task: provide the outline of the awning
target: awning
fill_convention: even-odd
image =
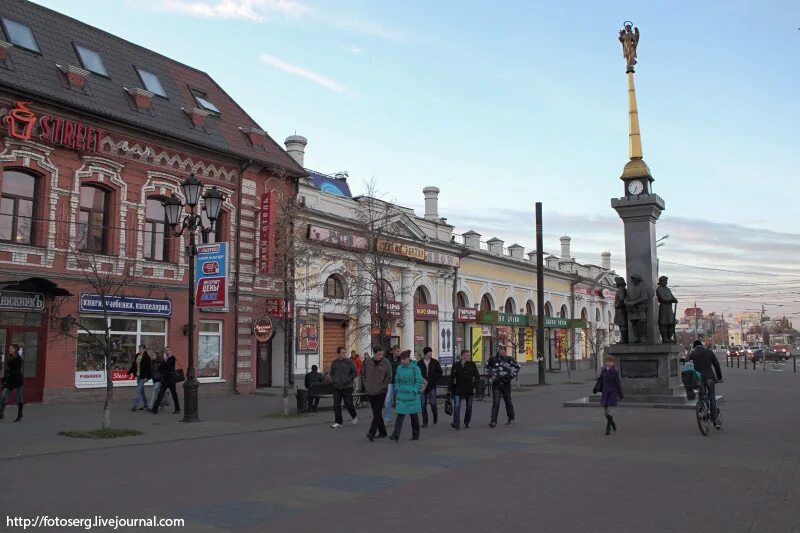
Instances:
[[[41,293],[48,297],[67,297],[73,295],[68,291],[60,287],[51,281],[44,278],[33,277],[20,280],[15,280],[0,282],[0,289],[4,290],[22,292],[36,292]]]

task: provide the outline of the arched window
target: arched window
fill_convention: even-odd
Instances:
[[[506,303],[505,301],[504,311],[505,313],[514,314],[516,311],[515,303],[513,299],[514,298],[507,298]]]
[[[457,304],[459,308],[467,308],[469,305],[467,295],[463,292],[458,292],[457,295]]]
[[[597,323],[601,322],[601,314],[599,309],[596,309],[595,318],[595,322]]]
[[[549,317],[552,316],[553,316],[552,306],[550,302],[547,302],[545,305],[544,314]]]
[[[109,193],[105,190],[93,185],[81,185],[80,190],[80,196],[78,230],[79,248],[86,252],[106,254],[107,250]]]
[[[568,318],[568,311],[566,305],[562,305],[561,308],[559,315],[562,318]]]
[[[414,294],[414,304],[428,304],[428,298],[427,293],[424,287],[420,286],[416,290]]]
[[[378,282],[377,281],[373,287],[372,296],[375,300],[379,300],[385,302],[393,302],[396,300],[394,291],[390,283],[387,280],[383,279]]]
[[[489,311],[493,311],[493,302],[491,296],[488,294],[484,294],[481,300],[480,307],[481,312]]]
[[[169,257],[168,250],[168,241],[166,233],[168,226],[165,209],[162,204],[162,200],[158,198],[148,198],[146,202],[146,216],[144,232],[144,255],[145,259],[157,261],[167,261]]]
[[[224,219],[225,214],[223,210],[221,210],[215,222],[213,230],[209,231],[204,234],[205,242],[210,243],[222,242],[226,240],[223,235]],[[211,222],[208,218],[205,206],[202,206],[200,214],[202,223],[204,228],[211,228]]]
[[[331,275],[326,280],[324,288],[324,295],[326,298],[341,299],[345,297],[345,290],[343,281],[338,275]]]
[[[581,318],[582,320],[587,321],[588,319],[588,314],[586,308],[582,308],[581,313]]]
[[[12,170],[3,171],[2,188],[2,196],[0,200],[0,241],[22,244],[31,244],[33,240],[33,223],[36,210],[36,178],[28,173]]]
[[[526,303],[525,313],[532,316],[535,315],[535,307],[532,301],[528,300]]]

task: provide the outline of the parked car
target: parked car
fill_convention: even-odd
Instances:
[[[791,346],[788,344],[777,344],[772,346],[771,347],[772,350],[777,352],[787,354],[787,355],[791,353]]]
[[[773,350],[767,349],[758,349],[753,351],[752,356],[750,357],[752,361],[757,362],[761,361],[764,356],[767,361],[784,361],[788,359],[788,354],[781,352],[777,352]]]

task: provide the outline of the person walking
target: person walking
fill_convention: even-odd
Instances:
[[[372,359],[365,359],[362,369],[362,378],[365,391],[369,400],[372,411],[372,421],[366,437],[371,443],[376,438],[387,438],[387,430],[382,415],[382,410],[387,392],[393,378],[392,367],[388,360],[384,358],[382,348],[378,347],[375,351]]]
[[[411,352],[408,350],[401,352],[400,361],[394,381],[396,398],[396,418],[393,432],[389,439],[398,442],[406,414],[411,416],[412,440],[419,440],[420,435],[419,414],[421,407],[420,393],[425,384],[419,366],[411,363]]]
[[[383,416],[383,421],[387,424],[391,421],[392,405],[394,401],[394,384],[390,383],[387,392],[386,399],[384,403]],[[397,370],[400,363],[400,347],[396,345],[391,348],[387,358],[392,367],[393,376],[396,376]]]
[[[157,353],[151,365],[151,378],[153,382],[153,389],[151,393],[151,398],[147,406],[148,411],[152,411],[157,397],[161,388],[161,369],[165,360],[161,353]],[[164,398],[161,405],[166,406],[164,402],[168,401],[168,398]]]
[[[615,359],[609,355],[606,360],[606,364],[601,374],[602,393],[601,404],[604,409],[604,414],[607,422],[605,435],[608,435],[617,429],[612,413],[613,408],[617,405],[618,401],[622,400],[624,396],[622,389],[619,370],[615,366]]]
[[[358,423],[357,413],[353,404],[353,393],[354,381],[357,375],[356,369],[353,361],[347,358],[344,347],[338,347],[336,350],[337,357],[331,365],[330,371],[330,375],[334,390],[333,394],[335,421],[331,427],[335,429],[341,427],[343,423],[342,410],[341,405],[343,400],[354,425]]]
[[[431,406],[433,424],[438,424],[437,393],[436,388],[439,380],[443,374],[442,368],[438,360],[432,358],[432,348],[426,346],[423,350],[423,357],[417,364],[419,367],[423,378],[427,383],[422,395],[421,400],[422,418],[423,420],[422,427],[427,428],[429,419],[428,417],[427,406],[429,402]]]
[[[164,363],[160,366],[161,384],[157,397],[151,410],[152,414],[157,414],[162,400],[167,390],[170,391],[175,408],[172,414],[181,413],[180,405],[176,389],[176,383],[174,379],[174,375],[176,368],[176,359],[169,347],[165,347],[164,352],[165,356]]]
[[[312,364],[311,371],[306,374],[304,378],[304,384],[307,391],[307,400],[308,410],[316,411],[318,407],[320,399],[319,396],[311,392],[312,386],[316,384],[320,384],[324,382],[324,377],[318,370],[318,366]]]
[[[453,420],[451,425],[455,430],[460,430],[460,410],[462,401],[466,403],[464,419],[464,427],[469,429],[469,424],[471,420],[474,395],[476,387],[479,383],[480,377],[479,371],[476,364],[471,359],[471,354],[469,350],[461,350],[460,359],[451,367],[451,383],[448,391],[453,395]]]
[[[352,350],[350,358],[355,366],[357,375],[354,381],[354,389],[356,392],[360,391],[362,387],[361,382],[362,367],[363,365],[360,355],[354,350]]]
[[[0,397],[0,420],[4,419],[4,411],[10,392],[14,391],[18,409],[17,416],[14,421],[17,422],[22,421],[24,401],[23,397],[24,377],[24,367],[23,360],[20,354],[20,348],[18,344],[12,344],[7,348],[2,390],[2,394]]]
[[[489,359],[487,366],[487,370],[493,383],[493,402],[491,414],[490,427],[496,427],[500,404],[501,396],[505,404],[507,419],[506,425],[512,424],[515,418],[514,408],[511,398],[511,380],[519,373],[520,366],[515,360],[507,356],[505,347],[501,345],[497,349],[497,354]]]
[[[129,375],[135,376],[137,387],[136,394],[131,411],[143,410],[148,407],[148,403],[144,387],[146,381],[152,379],[152,361],[145,345],[139,345],[139,349],[128,372]]]

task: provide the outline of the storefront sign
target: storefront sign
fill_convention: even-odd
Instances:
[[[195,260],[196,280],[196,308],[225,308],[228,304],[228,281],[227,277],[228,251],[226,242],[212,244],[198,245]]]
[[[424,248],[414,246],[402,243],[383,240],[378,240],[376,246],[378,251],[398,256],[424,261],[426,257],[426,253]]]
[[[523,326],[527,324],[527,316],[523,315],[507,313],[496,311],[485,311],[478,313],[477,322],[481,324],[505,325],[518,326]]]
[[[0,290],[0,309],[20,311],[42,311],[44,308],[44,295],[40,293],[21,292]]]
[[[544,319],[544,328],[551,329],[582,329],[586,327],[586,321],[582,319],[572,319],[557,317],[550,317],[546,316]],[[528,321],[527,325],[534,327],[537,327],[537,317],[528,315]]]
[[[3,119],[9,136],[16,139],[27,141],[31,140],[91,152],[100,152],[100,139],[104,133],[102,129],[83,123],[49,115],[38,115],[27,107],[33,102],[25,101],[16,101],[13,107]]]
[[[277,198],[275,190],[263,193],[260,200],[260,208],[259,223],[260,233],[258,271],[262,274],[270,274],[274,272],[275,250],[275,227],[277,212]]]
[[[79,312],[86,313],[103,314],[103,301],[105,301],[105,306],[107,314],[140,315],[166,317],[170,317],[172,313],[172,304],[170,300],[164,299],[137,298],[133,297],[115,296],[105,296],[105,298],[97,294],[80,293]]]
[[[444,365],[451,365],[453,361],[454,338],[452,322],[440,322],[438,327],[439,331],[438,345],[438,354],[439,362]]]
[[[588,296],[595,296],[596,294],[596,290],[590,287],[582,286],[575,286],[574,288],[574,292],[578,294],[580,294]]]
[[[482,328],[473,328],[469,331],[471,331],[471,348],[472,360],[477,363],[483,361],[483,341]]]
[[[273,336],[273,327],[272,320],[267,316],[261,316],[253,322],[253,332],[258,342],[266,342]]]
[[[281,298],[268,298],[265,302],[265,306],[266,314],[275,318],[282,318],[287,315],[287,301]],[[294,314],[294,310],[292,302],[288,302],[288,315],[291,316]]]
[[[297,309],[297,326],[298,330],[297,339],[297,354],[317,354],[319,351],[319,330],[320,310],[316,307],[299,307]]]
[[[533,361],[533,348],[534,332],[533,328],[527,327],[524,331],[525,362]]]
[[[388,318],[398,318],[401,316],[402,306],[401,302],[391,301],[385,301],[382,310],[384,315]],[[371,314],[376,315],[380,314],[378,308],[378,301],[374,299],[371,302]]]
[[[478,312],[475,308],[467,307],[469,308],[457,308],[457,322],[474,322],[477,320],[477,316]]]
[[[414,320],[421,320],[434,321],[438,319],[438,305],[434,304],[414,304]]]
[[[324,245],[351,250],[360,251],[367,251],[369,248],[369,242],[366,237],[338,230],[312,225],[308,225],[308,239],[315,242],[318,242]]]
[[[428,263],[453,267],[460,267],[460,261],[459,257],[442,253],[429,250],[425,250],[425,261]]]

